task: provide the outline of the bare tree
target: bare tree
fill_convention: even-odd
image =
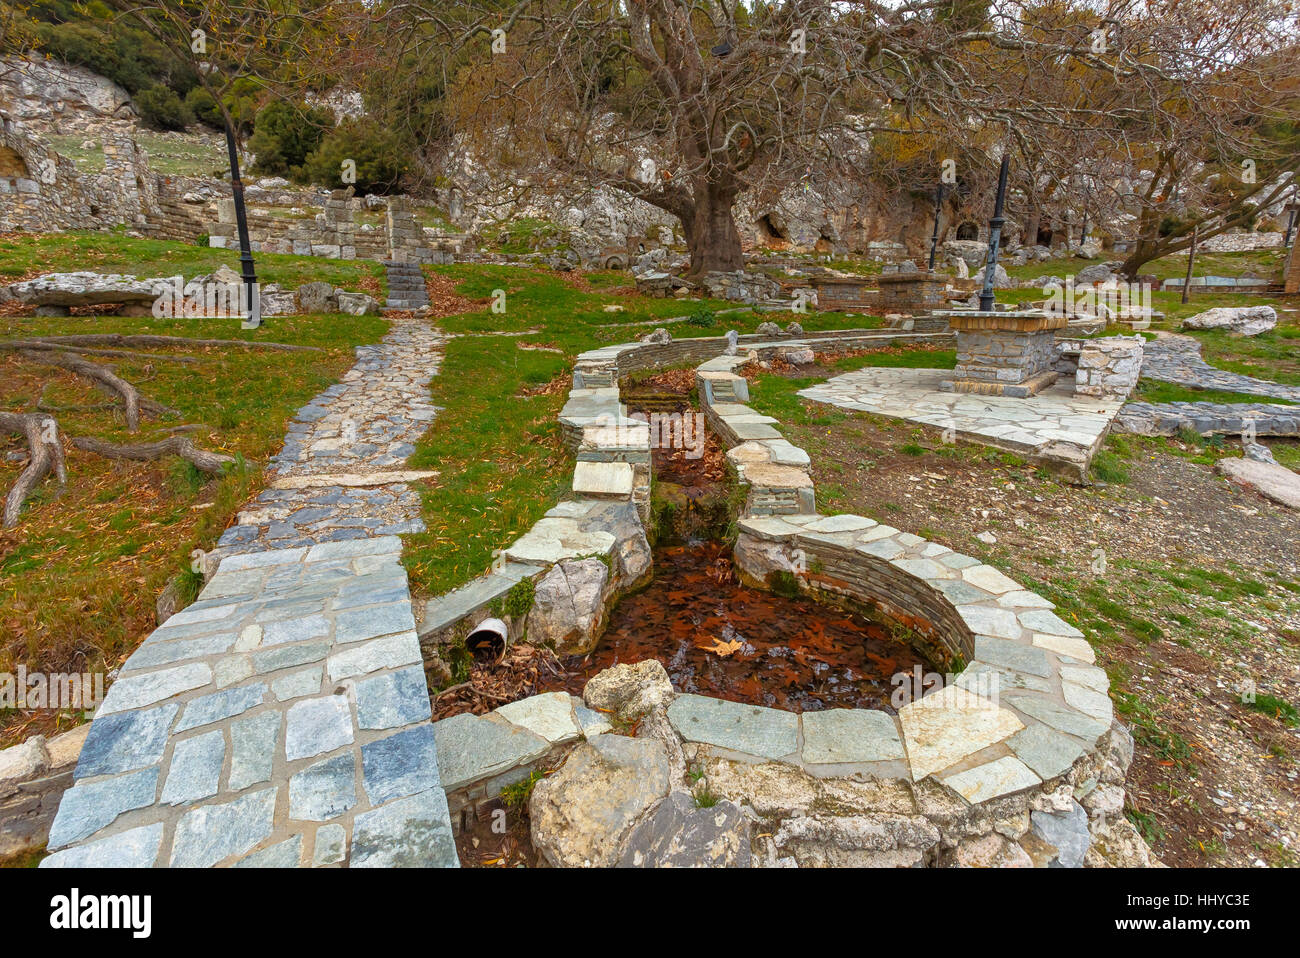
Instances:
[[[1145,159],[1134,153],[1123,174],[1093,182],[1081,162],[1133,139],[1131,128],[1164,134],[1186,152],[1220,157],[1241,149],[1249,138],[1235,121],[1248,107],[1258,116],[1277,116],[1279,91],[1270,86],[1294,42],[1295,16],[1282,0],[1181,0],[1174,2],[1059,0],[910,0],[889,4],[866,0],[477,0],[451,5],[425,0],[396,0],[364,11],[388,51],[446,76],[456,130],[488,161],[550,184],[561,178],[618,189],[673,214],[681,222],[695,273],[740,268],[743,259],[733,209],[744,192],[779,189],[813,168],[839,164],[883,133],[929,136],[958,150],[1013,151],[1035,166],[1020,179],[1030,207],[1047,202],[1077,210],[1091,202],[1098,216],[1122,181],[1134,182]],[[1190,118],[1210,116],[1205,137],[1169,136]],[[931,187],[940,171],[929,169],[913,188]],[[1243,100],[1237,87],[1246,82],[1252,95]]]

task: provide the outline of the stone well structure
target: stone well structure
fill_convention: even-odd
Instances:
[[[939,387],[951,391],[1017,397],[1031,396],[1056,382],[1057,375],[1052,368],[1055,338],[1054,331],[1068,327],[1068,317],[1036,310],[1000,312],[956,311],[949,314],[950,327],[957,335],[957,363],[951,378]]]
[[[946,292],[949,276],[933,271],[917,271],[913,272],[899,272],[883,274],[878,279],[880,288],[879,301],[879,312],[918,313],[941,308],[946,304]]]

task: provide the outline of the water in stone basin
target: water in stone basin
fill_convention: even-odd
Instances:
[[[550,679],[546,690],[566,689],[578,695],[591,675],[616,664],[658,657],[665,665],[676,690],[799,712],[835,708],[883,709],[891,712],[891,676],[928,664],[886,626],[806,598],[784,596],[736,583],[727,549],[720,543],[698,541],[656,549],[654,582],[645,590],[623,600],[612,610],[607,631],[592,654],[563,661],[566,674]]]

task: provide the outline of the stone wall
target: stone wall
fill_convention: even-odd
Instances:
[[[1226,233],[1204,240],[1199,246],[1200,252],[1243,252],[1281,248],[1283,244],[1284,234],[1276,231],[1269,232],[1244,232]]]
[[[388,199],[389,210],[385,229],[357,228],[354,215],[363,202],[350,189],[332,191],[323,203],[323,211],[313,218],[278,215],[268,210],[249,208],[247,212],[250,246],[254,252],[268,252],[341,259],[362,259],[444,263],[453,262],[459,241],[456,237],[430,242],[410,211],[405,198],[395,197]],[[239,245],[234,199],[224,199],[217,202],[217,221],[209,228],[209,243],[212,247],[237,249]]]
[[[127,135],[104,135],[105,170],[99,174],[82,175],[71,161],[48,147],[12,117],[0,111],[0,197],[0,231],[54,232],[72,229],[105,230],[121,225],[144,228],[150,217],[159,215],[160,180],[149,167],[148,155]]]
[[[88,723],[48,740],[37,734],[20,744],[0,752],[0,859],[31,851],[45,844],[62,795],[72,785],[74,768],[90,726]]]
[[[1136,387],[1142,364],[1144,339],[1140,336],[1128,337],[1119,336],[1100,339],[1082,339],[1076,371],[1076,394],[1108,398],[1126,398]]]
[[[879,277],[879,308],[881,312],[915,313],[941,308],[946,304],[947,276],[934,272],[887,273]]]
[[[1284,274],[1284,291],[1288,294],[1300,293],[1300,241],[1295,241],[1291,248]]]

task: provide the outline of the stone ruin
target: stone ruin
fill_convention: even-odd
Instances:
[[[105,168],[101,174],[80,174],[72,161],[42,144],[8,114],[0,112],[0,193],[6,197],[0,208],[0,231],[53,232],[74,229],[102,230],[125,225],[147,229],[150,219],[160,217],[160,178],[150,170],[148,155],[127,135],[109,134],[103,137]]]
[[[359,229],[354,216],[365,202],[349,188],[331,192],[323,203],[323,211],[313,217],[285,217],[264,209],[249,208],[246,213],[252,252],[268,252],[342,259],[365,259],[420,263],[451,263],[459,251],[462,238],[452,236],[434,240],[429,238],[415,218],[408,198],[395,196],[387,198],[384,229]],[[234,200],[224,199],[217,202],[217,222],[209,226],[209,245],[216,248],[238,248],[238,238]]]

